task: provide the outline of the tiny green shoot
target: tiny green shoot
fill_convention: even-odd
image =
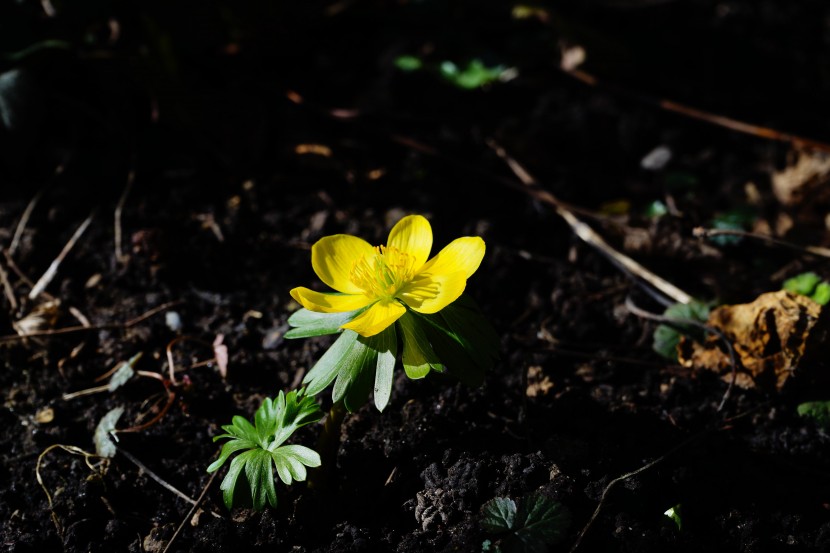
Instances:
[[[797,406],[797,412],[800,416],[813,419],[815,420],[816,424],[826,430],[830,428],[830,401],[811,401],[802,403]]]
[[[682,505],[678,504],[666,510],[663,514],[674,522],[678,530],[682,530],[681,506]]]
[[[224,434],[214,437],[214,441],[228,440],[223,446],[218,459],[208,467],[207,472],[214,472],[224,465],[233,454],[238,454],[231,462],[230,467],[221,485],[225,505],[229,510],[238,502],[250,500],[255,510],[262,510],[266,504],[276,508],[277,500],[273,471],[276,467],[277,474],[284,484],[289,485],[294,481],[305,481],[307,474],[306,467],[318,467],[321,463],[320,456],[313,449],[300,445],[282,445],[299,427],[319,421],[323,415],[314,398],[305,395],[303,389],[285,394],[281,391],[276,399],[266,398],[255,414],[253,426],[245,417],[235,416],[232,424],[223,426]],[[242,473],[249,489],[247,497],[236,489]]]

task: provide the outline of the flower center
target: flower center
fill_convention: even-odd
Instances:
[[[366,295],[373,298],[389,301],[393,300],[398,291],[413,278],[414,271],[415,257],[394,247],[381,246],[374,247],[375,253],[365,256],[354,263],[350,275],[351,282],[363,290]]]

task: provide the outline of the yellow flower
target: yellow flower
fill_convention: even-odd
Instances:
[[[354,236],[341,234],[322,238],[312,246],[312,267],[321,280],[339,293],[320,293],[304,287],[293,288],[290,293],[295,300],[308,310],[325,313],[346,312],[368,308],[340,328],[350,329],[365,337],[376,335],[391,325],[406,312],[406,306],[418,312],[426,314],[436,313],[457,299],[464,291],[467,280],[479,267],[485,251],[484,241],[479,237],[462,237],[453,241],[428,261],[433,239],[430,224],[422,215],[411,215],[400,220],[391,230],[386,245],[373,247],[367,242]]]

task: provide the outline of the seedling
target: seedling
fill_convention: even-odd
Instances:
[[[428,261],[432,243],[432,229],[425,217],[414,215],[403,218],[391,230],[386,245],[374,247],[360,238],[343,234],[325,237],[312,246],[312,267],[321,280],[337,292],[323,294],[304,287],[293,288],[290,295],[304,307],[288,318],[291,329],[284,337],[297,338],[340,333],[338,338],[303,379],[307,395],[315,395],[333,383],[332,399],[335,403],[341,401],[351,413],[366,402],[373,387],[375,406],[382,411],[389,402],[398,351],[407,376],[412,379],[424,378],[430,371],[447,372],[474,386],[483,380],[484,371],[491,367],[498,354],[498,337],[470,298],[463,295],[467,280],[479,267],[485,251],[484,241],[478,237],[459,237]]]
[[[822,305],[826,305],[830,300],[830,282],[823,280],[820,276],[813,272],[805,272],[784,281],[781,289],[805,296]]]
[[[272,507],[276,507],[277,501],[273,471],[274,467],[284,484],[289,485],[294,481],[305,481],[307,474],[306,467],[318,467],[321,463],[320,457],[313,449],[300,445],[282,445],[299,427],[319,421],[322,416],[319,406],[312,397],[304,395],[304,390],[285,393],[281,392],[276,399],[266,398],[255,414],[253,426],[245,417],[235,416],[232,424],[221,427],[226,433],[215,437],[214,441],[229,439],[223,446],[218,459],[207,468],[208,472],[217,471],[234,453],[239,453],[231,462],[230,467],[221,485],[225,505],[229,509],[242,499],[242,494],[237,494],[237,485],[242,472],[249,488],[249,495],[245,499],[251,499],[254,510],[262,510],[267,502]]]
[[[486,540],[482,545],[482,551],[498,553],[544,553],[549,545],[557,543],[563,539],[571,523],[571,515],[568,509],[560,503],[545,496],[538,492],[534,492],[522,500],[518,506],[511,498],[497,497],[487,502],[482,508],[480,526],[497,541]]]

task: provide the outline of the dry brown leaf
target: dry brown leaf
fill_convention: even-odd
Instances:
[[[811,192],[825,185],[830,179],[830,156],[821,152],[801,151],[793,153],[797,156],[795,163],[790,165],[782,171],[774,172],[772,176],[772,190],[777,199],[784,205],[794,205],[799,203]]]
[[[733,345],[738,361],[736,385],[746,388],[759,388],[765,390],[781,390],[794,375],[802,372],[826,356],[830,334],[830,321],[820,305],[809,298],[782,290],[760,295],[753,303],[721,306],[710,312],[708,325],[721,330]],[[730,381],[732,370],[729,355],[721,339],[711,333],[702,344],[683,337],[678,347],[678,359],[684,366],[715,371],[725,380]]]

